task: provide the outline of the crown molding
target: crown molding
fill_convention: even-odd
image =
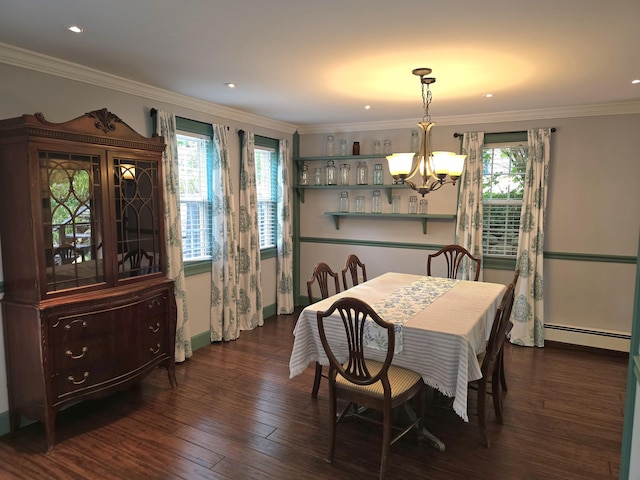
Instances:
[[[635,114],[640,113],[640,101],[625,102],[584,106],[558,107],[543,109],[498,112],[483,114],[473,114],[456,116],[438,117],[435,123],[440,126],[449,125],[455,126],[507,122],[595,116],[629,114]],[[418,118],[390,121],[358,123],[322,124],[303,126],[297,128],[299,134],[309,134],[385,130],[415,128]]]
[[[3,63],[88,84],[157,101],[164,102],[208,114],[253,125],[285,132],[291,134],[296,130],[296,125],[252,114],[155,87],[60,59],[48,56],[0,42],[0,63]]]
[[[0,42],[0,63],[7,64],[101,87],[157,101],[164,102],[208,114],[253,125],[289,133],[296,131],[301,134],[308,134],[334,132],[351,132],[415,128],[418,119],[404,119],[392,121],[328,124],[304,125],[300,126],[252,114],[155,87],[53,57],[48,56]],[[437,117],[437,125],[466,125],[576,117],[640,113],[640,101],[581,106],[515,111],[511,111],[443,117]]]

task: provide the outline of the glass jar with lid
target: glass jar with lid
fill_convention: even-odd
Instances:
[[[417,196],[411,196],[409,200],[409,206],[408,213],[411,214],[417,214],[418,212],[418,207]]]
[[[340,169],[340,184],[343,185],[349,185],[350,169],[350,165],[345,163],[346,164],[341,164]]]
[[[348,213],[349,211],[349,201],[348,192],[346,191],[342,191],[340,196],[339,211],[344,213]]]
[[[373,184],[376,185],[383,185],[384,181],[384,175],[383,168],[382,164],[375,164],[374,170],[373,173]]]
[[[366,162],[358,162],[358,164],[356,170],[356,184],[361,185],[367,185],[368,183],[368,170]]]
[[[336,168],[332,159],[327,162],[327,166],[325,170],[325,179],[326,185],[335,185],[337,184],[336,173]]]
[[[372,200],[372,207],[371,212],[377,214],[381,213],[381,194],[380,190],[375,190],[373,191]]]
[[[326,155],[329,156],[333,156],[335,153],[335,146],[334,135],[328,135],[326,141]]]
[[[308,166],[306,165],[302,165],[300,173],[300,185],[309,185],[309,177]]]

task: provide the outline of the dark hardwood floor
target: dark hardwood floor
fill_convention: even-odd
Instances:
[[[153,372],[140,386],[98,401],[72,406],[59,414],[57,420],[57,442],[53,453],[46,454],[43,426],[34,423],[0,439],[0,479],[347,479],[378,478],[381,433],[378,426],[353,422],[339,425],[338,445],[333,465],[325,462],[327,435],[327,388],[323,382],[317,401],[310,398],[313,368],[290,380],[288,364],[296,315],[269,318],[263,327],[243,334],[237,341],[209,346],[195,352],[192,358],[177,367],[178,388],[171,391],[164,368]],[[574,350],[553,345],[540,349],[507,346],[506,356],[509,391],[505,398],[505,425],[497,424],[492,413],[488,423],[492,448],[483,447],[473,416],[467,424],[450,411],[430,408],[426,426],[447,445],[444,453],[433,449],[411,432],[390,448],[388,479],[510,479],[579,480],[618,478],[627,366],[627,358],[597,351]],[[470,392],[470,409],[476,394]]]

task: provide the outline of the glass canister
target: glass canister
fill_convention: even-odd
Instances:
[[[329,156],[333,156],[335,153],[335,147],[334,136],[332,135],[328,135],[326,141],[326,155]]]
[[[381,194],[380,190],[375,190],[373,191],[371,212],[377,214],[381,213]]]
[[[348,192],[346,191],[342,191],[340,197],[340,202],[339,209],[340,207],[340,212],[347,213],[349,212],[349,203]]]
[[[349,185],[350,169],[350,165],[348,164],[341,164],[340,169],[340,184],[343,185]]]
[[[339,155],[344,156],[348,155],[347,154],[347,140],[345,139],[340,139],[339,142]]]
[[[417,214],[418,203],[417,200],[417,196],[411,196],[409,200],[409,206],[408,213],[411,214]]]
[[[421,199],[419,202],[418,213],[421,214],[427,214],[427,199]]]
[[[384,175],[383,168],[382,164],[375,164],[374,170],[373,173],[373,184],[376,185],[383,185],[384,181]]]
[[[384,140],[383,146],[383,152],[385,155],[389,155],[392,154],[392,150],[391,141],[389,140]]]
[[[337,183],[336,172],[336,168],[332,159],[327,162],[327,166],[325,170],[325,181],[326,185],[336,185]]]
[[[320,167],[316,168],[315,167],[314,180],[314,185],[322,185],[322,168],[318,168]]]
[[[356,213],[365,213],[365,197],[363,196],[357,196],[356,199]]]
[[[419,152],[419,142],[418,131],[414,129],[411,133],[411,135],[410,152],[417,153]]]
[[[300,173],[300,185],[309,185],[309,177],[308,166],[306,165],[302,165]]]
[[[367,185],[368,183],[368,170],[366,162],[358,162],[358,164],[356,170],[356,184],[359,185]]]
[[[373,140],[372,145],[372,153],[376,155],[381,153],[381,149],[380,140]]]
[[[401,197],[398,195],[394,195],[392,198],[392,213],[397,214],[401,213],[400,212],[401,204]]]

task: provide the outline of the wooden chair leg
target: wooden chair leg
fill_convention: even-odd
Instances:
[[[481,437],[487,447],[490,447],[490,441],[488,435],[486,421],[487,421],[486,402],[487,393],[486,388],[486,382],[482,381],[478,386],[477,411],[478,421]]]
[[[327,463],[332,463],[335,448],[336,430],[338,420],[337,415],[337,403],[335,389],[330,386],[329,397],[329,437],[327,457]]]
[[[316,361],[315,368],[315,374],[313,386],[311,396],[313,398],[317,398],[317,396],[322,376],[322,365],[317,362]]]
[[[492,383],[492,399],[495,413],[497,421],[501,424],[505,423],[503,422],[503,401],[501,388],[500,375],[499,368],[494,373]]]
[[[502,389],[502,391],[507,392],[508,390],[506,380],[505,370],[504,363],[504,346],[500,351],[498,359],[498,368],[500,372],[500,382]]]
[[[383,480],[385,476],[391,440],[392,432],[392,420],[391,416],[392,412],[390,406],[385,406],[383,416],[383,430],[382,449],[380,469],[379,480]]]

